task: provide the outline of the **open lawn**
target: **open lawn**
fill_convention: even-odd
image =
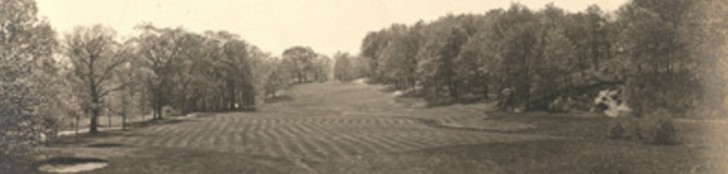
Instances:
[[[286,99],[263,105],[255,112],[202,113],[139,125],[128,131],[111,131],[92,136],[85,136],[78,142],[73,142],[71,136],[44,149],[46,156],[73,156],[96,157],[108,160],[109,166],[88,173],[722,173],[726,172],[726,137],[713,133],[711,128],[726,127],[725,122],[677,121],[681,144],[666,146],[643,145],[634,141],[605,139],[604,135],[608,119],[595,114],[557,114],[537,113],[511,114],[492,112],[489,104],[456,105],[432,108],[420,108],[417,99],[399,100],[389,93],[383,92],[383,87],[356,83],[327,82],[323,83],[298,85],[287,92]],[[29,173],[38,173],[29,166]]]

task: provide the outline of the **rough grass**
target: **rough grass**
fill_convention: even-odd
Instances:
[[[513,114],[489,112],[487,104],[454,105],[445,107],[423,108],[398,102],[390,94],[381,92],[382,87],[357,83],[328,83],[298,85],[286,93],[291,99],[261,106],[258,112],[209,114],[178,121],[164,121],[135,125],[134,130],[109,132],[92,136],[83,136],[80,142],[74,142],[71,136],[46,150],[48,156],[82,156],[103,158],[109,161],[109,166],[90,173],[692,173],[705,173],[725,171],[720,162],[725,156],[711,153],[725,148],[725,138],[709,137],[703,122],[677,122],[680,144],[669,146],[648,146],[632,141],[605,139],[607,118],[586,114],[555,114],[539,113]],[[446,124],[489,128],[496,125],[500,132],[489,129],[466,129],[441,126]],[[93,147],[99,144],[118,144],[122,146]]]

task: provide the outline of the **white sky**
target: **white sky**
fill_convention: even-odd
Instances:
[[[174,27],[181,26],[191,31],[198,32],[209,30],[225,30],[239,34],[245,40],[275,55],[279,55],[284,49],[297,45],[311,46],[315,51],[329,55],[339,50],[355,54],[359,52],[361,41],[367,32],[381,29],[393,23],[402,23],[411,24],[419,20],[431,21],[449,13],[457,14],[466,13],[481,13],[494,8],[507,8],[513,2],[519,2],[533,9],[539,9],[552,1],[557,6],[573,12],[585,10],[589,4],[597,4],[605,11],[615,11],[625,0],[503,0],[324,0],[117,0],[37,0],[41,16],[46,16],[58,33],[68,33],[74,26],[100,24],[113,27],[122,36],[131,36],[134,32],[134,26],[143,22],[149,22],[161,27]]]

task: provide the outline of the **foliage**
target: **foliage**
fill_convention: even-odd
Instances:
[[[360,58],[352,56],[348,53],[336,52],[333,57],[335,62],[333,71],[335,79],[341,81],[350,81],[364,76],[364,70],[362,70],[364,65]]]
[[[317,56],[315,52],[309,47],[295,46],[285,50],[282,55],[289,69],[291,74],[295,81],[300,83],[313,81],[314,73],[314,63]]]
[[[651,112],[661,108],[667,108],[677,116],[688,115],[719,115],[725,112],[727,84],[723,76],[726,63],[725,31],[720,29],[728,26],[728,22],[723,18],[727,4],[717,0],[670,0],[666,1],[650,0],[633,0],[624,5],[615,13],[604,12],[594,4],[583,11],[574,13],[564,11],[550,4],[540,11],[532,11],[521,4],[514,4],[506,10],[500,9],[491,10],[483,14],[447,15],[429,23],[420,21],[412,25],[396,24],[378,31],[368,33],[363,40],[359,58],[368,64],[366,76],[373,82],[392,85],[397,89],[420,90],[430,105],[436,105],[489,99],[503,89],[512,88],[514,92],[509,108],[524,109],[547,109],[550,103],[560,97],[575,99],[575,108],[584,109],[591,108],[589,99],[601,89],[619,84],[625,84],[626,101],[638,114]]]
[[[55,33],[46,21],[42,21],[37,18],[37,8],[35,2],[30,0],[6,0],[0,2],[0,171],[14,171],[19,165],[14,165],[17,160],[32,152],[32,148],[41,144],[44,139],[53,133],[54,125],[57,119],[53,113],[59,104],[52,100],[57,99],[50,88],[54,86],[53,82],[54,75],[58,69],[52,56],[57,45],[55,38]]]
[[[89,28],[79,27],[70,34],[66,35],[66,49],[65,54],[69,58],[72,67],[69,78],[76,95],[81,101],[80,105],[82,109],[90,118],[90,133],[98,133],[98,119],[104,107],[104,99],[114,91],[122,89],[126,84],[119,84],[112,81],[113,75],[117,69],[126,63],[125,56],[116,53],[119,49],[119,44],[114,41],[115,33],[112,29],[97,25]]]

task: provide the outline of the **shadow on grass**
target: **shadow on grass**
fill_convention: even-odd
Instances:
[[[286,95],[282,95],[284,96],[278,96],[271,98],[265,99],[265,103],[276,103],[289,102],[294,100],[295,99],[291,97]]]
[[[609,118],[596,116],[585,116],[584,114],[576,113],[570,113],[558,114],[541,112],[512,113],[497,111],[487,113],[488,117],[484,119],[490,120],[514,122],[536,125],[535,128],[519,131],[519,133],[527,133],[551,135],[563,137],[582,138],[606,139],[606,133],[609,121]]]
[[[687,173],[696,165],[702,162],[699,154],[695,150],[682,146],[673,146],[665,147],[645,146],[639,143],[607,140],[592,140],[560,140],[528,141],[512,143],[496,143],[427,149],[420,152],[424,157],[435,156],[447,156],[458,159],[468,159],[485,162],[490,161],[495,163],[498,167],[504,169],[502,173]]]
[[[111,148],[118,147],[122,147],[126,146],[124,144],[114,143],[97,143],[93,144],[90,144],[85,147],[102,148]]]
[[[193,120],[187,119],[155,119],[150,121],[138,122],[129,124],[128,126],[134,128],[144,128],[157,125],[166,125],[177,124],[185,122],[191,121]]]
[[[392,93],[398,90],[393,86],[391,85],[385,85],[383,88],[379,89],[380,92],[385,93]]]
[[[54,140],[47,145],[50,147],[75,147],[81,144],[89,144],[93,143],[93,140],[99,138],[103,138],[115,136],[137,136],[129,134],[124,131],[106,131],[104,132],[100,132],[92,134],[86,133],[80,133],[77,135],[62,136]]]
[[[494,133],[515,134],[520,134],[526,132],[530,129],[534,129],[532,128],[527,128],[512,130],[493,128],[487,128],[481,127],[483,128],[463,127],[456,127],[444,124],[441,122],[436,120],[419,118],[412,118],[412,120],[419,122],[427,126],[443,129],[457,130],[470,131],[492,132]],[[506,121],[504,124],[508,124]]]
[[[99,173],[115,174],[138,173],[177,173],[181,174],[190,173],[264,173],[268,174],[287,173],[300,173],[304,170],[287,159],[274,157],[262,156],[252,156],[243,154],[203,150],[198,150],[186,148],[182,149],[178,148],[163,148],[155,147],[142,149],[140,153],[131,154],[125,157],[111,159],[109,160],[115,164],[94,172]]]

